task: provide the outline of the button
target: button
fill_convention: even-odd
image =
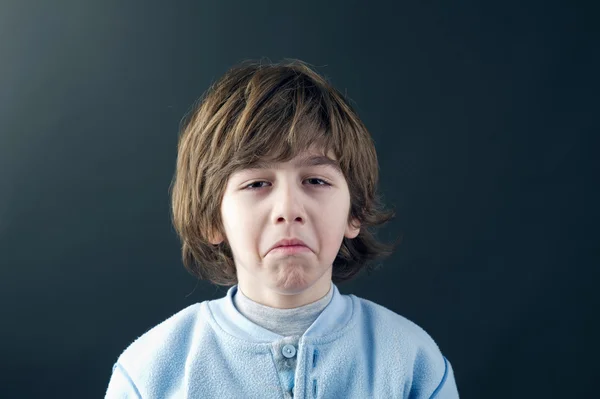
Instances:
[[[282,348],[282,354],[287,358],[292,358],[296,353],[296,349],[293,345],[287,344]]]

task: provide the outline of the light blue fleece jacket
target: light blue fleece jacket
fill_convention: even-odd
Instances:
[[[105,398],[306,398],[459,398],[451,364],[441,353],[433,339],[421,328],[407,319],[376,303],[351,295],[342,295],[332,282],[330,292],[319,301],[294,309],[275,309],[250,301],[235,285],[228,290],[225,297],[192,305],[177,313],[139,337],[116,360]]]

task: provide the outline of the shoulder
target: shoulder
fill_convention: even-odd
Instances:
[[[420,393],[429,392],[428,397],[438,390],[446,383],[450,373],[452,373],[451,365],[443,355],[436,342],[427,331],[409,319],[379,304],[353,295],[359,301],[362,315],[361,320],[364,329],[372,333],[376,341],[381,341],[388,352],[396,354],[393,361],[403,362],[407,366],[406,377],[410,387],[410,392],[417,397],[421,397]]]
[[[202,315],[202,308],[205,303],[196,303],[185,308],[150,329],[132,342],[120,355],[117,362],[129,375],[135,381],[145,380],[149,371],[166,366],[171,368],[179,362],[185,362],[186,357],[190,342],[198,332],[205,329],[205,320]]]
[[[369,325],[382,334],[391,335],[401,340],[406,346],[438,355],[440,351],[434,339],[430,336],[428,332],[411,320],[381,305],[369,300],[351,295],[357,299],[361,306],[362,322]]]

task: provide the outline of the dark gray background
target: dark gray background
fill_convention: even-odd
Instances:
[[[452,363],[461,398],[576,397],[592,393],[598,369],[598,185],[598,18],[593,6],[574,2],[400,2],[278,2],[274,1],[52,2],[2,1],[0,9],[0,337],[0,397],[103,397],[115,358],[140,334],[191,303],[221,297],[226,292],[187,274],[180,260],[179,243],[170,224],[168,188],[175,169],[177,138],[181,120],[195,100],[232,65],[244,59],[296,57],[312,64],[351,100],[375,139],[381,166],[381,190],[386,204],[396,209],[397,217],[378,234],[385,241],[404,234],[403,243],[377,273],[339,286],[341,291],[369,299],[408,317],[429,332]]]

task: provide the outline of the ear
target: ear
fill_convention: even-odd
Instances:
[[[344,236],[351,239],[357,237],[360,231],[360,222],[356,219],[352,219],[352,221],[348,223],[348,225],[346,228]]]
[[[217,245],[223,242],[223,236],[218,232],[214,232],[209,234],[208,239],[209,242],[214,245]]]

